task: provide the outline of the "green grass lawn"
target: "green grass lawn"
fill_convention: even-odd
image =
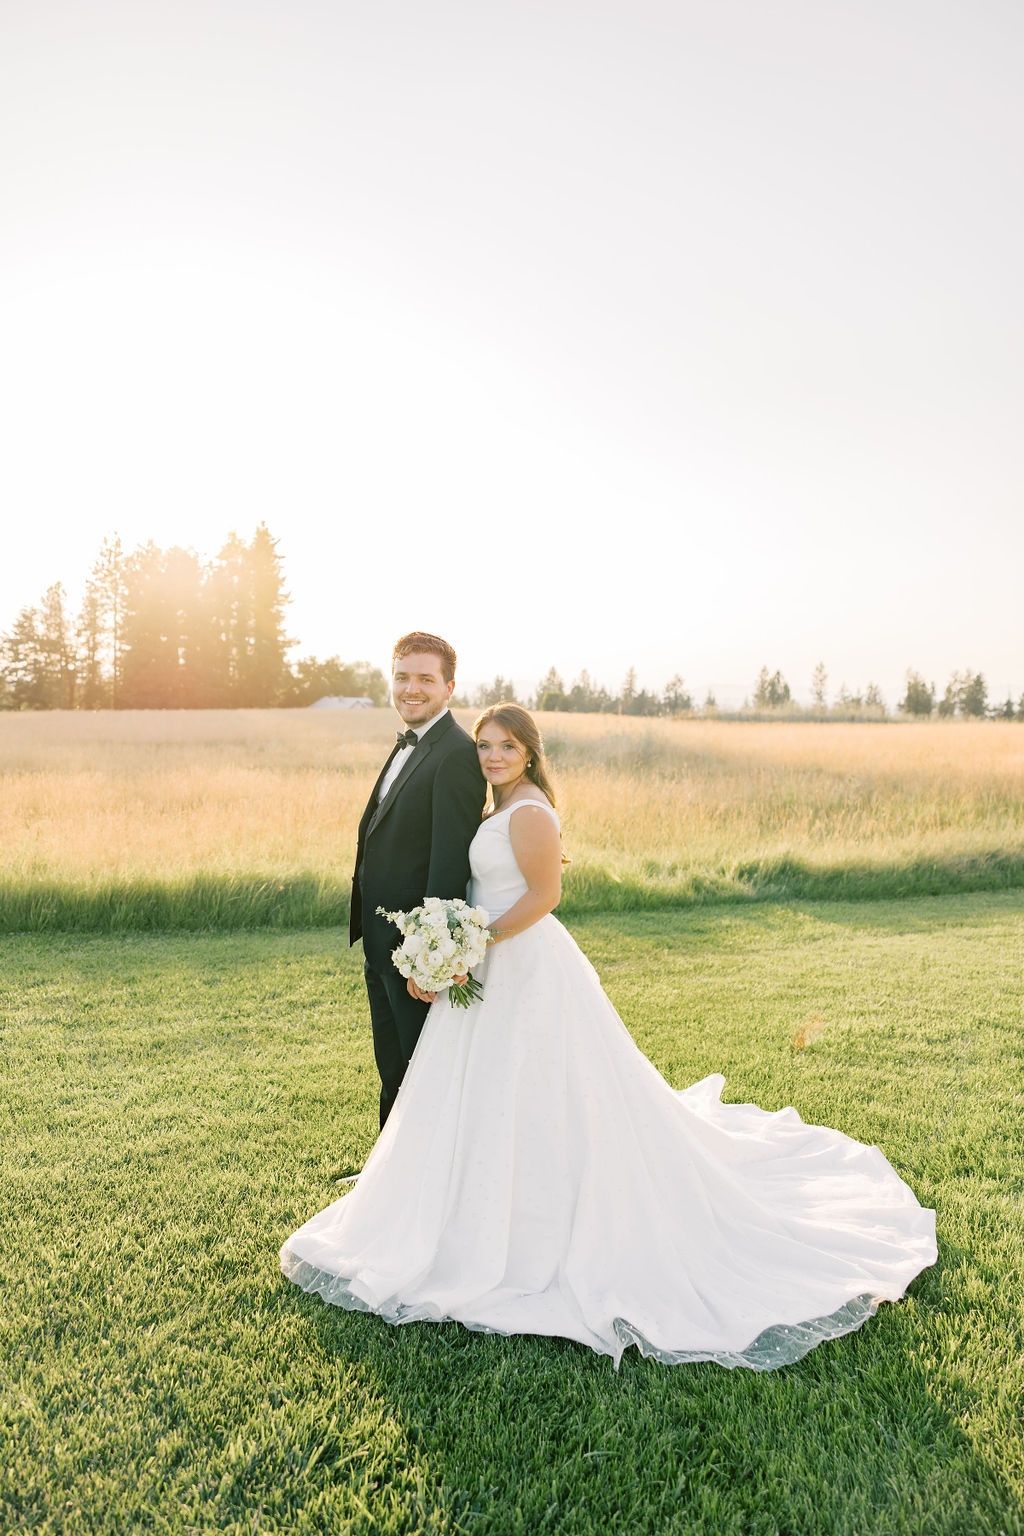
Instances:
[[[676,1086],[721,1069],[730,1099],[785,1106],[879,1146],[938,1216],[940,1258],[903,1303],[775,1375],[656,1364],[627,1353],[620,1371],[571,1342],[476,1335],[454,1325],[394,1327],[308,1299],[279,1276],[276,1251],[286,1234],[339,1193],[335,1180],[361,1165],[374,1139],[376,1087],[358,960],[337,931],[13,936],[1,938],[3,1380],[0,1389],[0,1528],[5,1532],[241,1532],[684,1533],[1017,1534],[1022,1530],[1024,1355],[1024,1088],[1021,1003],[1024,892],[863,903],[749,905],[575,919],[572,926],[640,1045]]]

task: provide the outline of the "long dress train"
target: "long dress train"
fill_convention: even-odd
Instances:
[[[796,1360],[819,1342],[856,1328],[885,1300],[899,1300],[912,1278],[936,1259],[934,1220],[879,1151],[828,1128],[805,1125],[792,1107],[771,1114],[751,1105],[722,1105],[719,1074],[676,1092],[634,1044],[578,946],[553,915],[492,949],[478,970],[484,996],[467,1010],[453,1009],[442,993],[431,1009],[395,1106],[353,1190],[301,1226],[280,1250],[284,1275],[334,1305],[375,1312],[392,1322],[453,1319],[480,1331],[566,1336],[618,1360],[630,1344],[668,1364],[711,1359],[725,1366],[771,1369]],[[508,823],[522,801],[485,819],[472,845],[470,900],[498,917],[526,890],[511,848]]]

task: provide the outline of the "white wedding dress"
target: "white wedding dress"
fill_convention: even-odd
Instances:
[[[898,1300],[913,1277],[936,1260],[934,1212],[923,1209],[880,1152],[831,1129],[805,1125],[792,1107],[770,1114],[750,1105],[722,1105],[719,1074],[675,1092],[636,1047],[576,943],[553,915],[492,949],[478,971],[484,996],[468,1009],[452,1008],[443,992],[432,1005],[396,1104],[353,1190],[295,1231],[280,1251],[284,1275],[331,1304],[377,1313],[392,1323],[453,1319],[477,1330],[567,1337],[618,1360],[630,1344],[666,1363],[711,1360],[727,1366],[772,1369],[861,1324],[882,1300]],[[485,819],[471,846],[470,900],[497,918],[527,889],[510,847],[509,824],[520,803]]]

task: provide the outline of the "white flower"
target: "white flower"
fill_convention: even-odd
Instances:
[[[447,901],[431,896],[409,913],[377,911],[394,923],[403,936],[403,943],[392,951],[392,960],[402,976],[412,978],[423,990],[438,992],[451,984],[455,976],[466,974],[485,957],[490,939],[487,929],[488,914],[484,908],[472,908],[460,897]],[[481,994],[480,983],[472,981],[457,994],[450,989],[449,998],[466,1005]]]

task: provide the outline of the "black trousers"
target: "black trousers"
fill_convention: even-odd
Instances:
[[[364,961],[364,972],[369,1002],[376,1064],[381,1078],[380,1109],[380,1127],[384,1124],[393,1105],[425,1020],[429,1005],[409,995],[405,981],[388,958],[386,972],[375,970],[368,961]]]

